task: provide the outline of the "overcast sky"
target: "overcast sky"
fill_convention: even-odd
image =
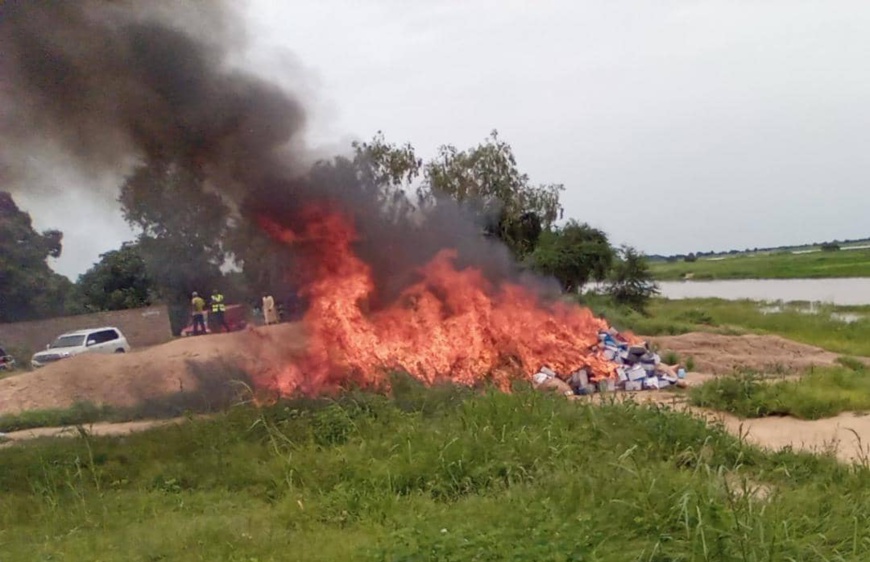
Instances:
[[[520,166],[536,182],[563,182],[565,214],[607,230],[614,242],[631,244],[650,254],[776,245],[869,236],[870,154],[870,2],[740,1],[415,0],[313,1],[252,0],[248,11],[252,45],[247,59],[256,70],[303,89],[313,111],[308,132],[313,143],[345,147],[351,138],[368,138],[381,129],[391,141],[412,143],[425,158],[440,144],[473,146],[495,128],[514,147]],[[104,205],[74,213],[76,195],[66,195],[68,206],[24,205],[41,226],[65,230],[65,253],[55,268],[72,276],[86,270],[99,254],[131,236],[117,213]]]

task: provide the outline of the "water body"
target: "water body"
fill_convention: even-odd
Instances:
[[[729,300],[748,299],[762,301],[803,301],[829,303],[837,305],[870,305],[870,277],[864,278],[792,279],[732,280],[659,282],[661,296],[671,299],[702,298],[719,298]]]

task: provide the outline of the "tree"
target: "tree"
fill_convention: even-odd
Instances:
[[[107,252],[100,256],[100,261],[78,278],[75,289],[77,305],[84,311],[90,312],[136,308],[149,305],[156,299],[157,287],[147,271],[146,264],[137,244],[124,244],[120,249]]]
[[[119,198],[124,216],[128,223],[139,229],[138,250],[144,261],[149,276],[155,284],[160,295],[171,307],[173,330],[181,330],[187,318],[187,304],[191,291],[209,292],[221,277],[221,267],[228,261],[223,239],[229,227],[229,209],[219,194],[206,190],[203,177],[171,161],[150,161],[136,168],[123,184]]]
[[[485,234],[501,239],[519,260],[533,251],[542,232],[550,228],[557,219],[561,218],[563,210],[559,202],[559,194],[564,188],[559,184],[532,185],[527,175],[519,171],[512,148],[493,131],[485,141],[472,149],[461,151],[450,145],[442,146],[435,159],[424,166],[425,181],[417,191],[421,205],[434,205],[443,197],[449,197],[472,211],[483,224]]]
[[[62,233],[56,229],[38,233],[33,229],[30,215],[20,210],[9,193],[0,191],[0,322],[13,322],[62,315],[65,311],[66,296],[72,284],[69,280],[51,270],[47,262],[48,257],[60,257],[62,249]]]
[[[563,215],[558,196],[564,187],[556,184],[532,185],[527,175],[519,171],[512,149],[494,130],[484,142],[473,148],[461,151],[450,145],[443,145],[434,159],[425,163],[417,157],[411,144],[399,145],[388,143],[380,131],[370,142],[354,143],[353,159],[338,158],[330,162],[323,162],[315,167],[314,174],[330,173],[342,177],[344,168],[352,168],[356,186],[379,202],[378,209],[385,220],[400,221],[412,218],[415,214],[432,217],[437,215],[441,204],[449,200],[460,206],[480,224],[484,235],[497,238],[505,243],[517,259],[522,259],[533,251],[541,234]],[[416,206],[409,197],[413,189],[417,192]]]
[[[564,227],[544,232],[529,261],[532,268],[541,273],[555,277],[566,292],[576,292],[591,280],[601,281],[605,280],[613,262],[614,254],[605,233],[586,224],[571,220]]]
[[[658,286],[654,281],[647,262],[644,256],[633,248],[624,246],[619,250],[617,259],[613,266],[610,276],[610,285],[607,291],[617,303],[624,304],[636,310],[643,312],[650,298],[659,293]]]
[[[408,197],[409,188],[419,176],[423,164],[409,143],[400,146],[388,143],[380,130],[371,141],[366,143],[353,142],[354,158],[346,163],[354,170],[356,181],[363,191],[372,195],[379,204],[380,210],[386,220],[399,221],[408,219],[415,209]],[[342,163],[338,157],[335,163],[339,167]]]

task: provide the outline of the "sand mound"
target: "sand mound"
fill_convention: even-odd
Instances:
[[[775,335],[752,335],[732,336],[704,333],[690,333],[678,336],[654,337],[649,340],[658,345],[661,350],[676,352],[684,361],[689,356],[693,357],[696,371],[713,374],[729,374],[737,368],[747,368],[762,372],[792,372],[805,370],[813,366],[825,366],[834,364],[839,355],[811,346],[799,343]]]
[[[0,380],[0,414],[12,414],[27,410],[65,408],[82,401],[119,406],[131,406],[142,402],[200,390],[213,377],[226,376],[227,372],[242,366],[257,369],[278,364],[304,349],[304,334],[300,324],[282,324],[238,333],[186,338],[127,354],[109,355],[84,355],[55,363],[37,371],[22,374]],[[730,336],[702,333],[692,333],[679,336],[651,338],[662,349],[676,352],[683,358],[693,356],[697,372],[726,375],[739,366],[770,372],[783,370],[798,371],[812,366],[833,364],[838,355],[775,336]]]
[[[185,338],[126,354],[100,355],[84,355],[53,363],[37,371],[24,373],[0,380],[0,414],[11,414],[27,410],[65,408],[82,401],[119,406],[131,406],[140,402],[188,391],[196,391],[211,366],[226,368],[255,364],[260,355],[264,354],[262,334],[268,336],[268,342],[280,342],[283,353],[302,349],[305,340],[299,324],[282,324],[250,331]]]

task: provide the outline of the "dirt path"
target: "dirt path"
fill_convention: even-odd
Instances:
[[[870,458],[870,416],[863,416],[852,413],[844,413],[832,418],[816,420],[804,420],[788,417],[773,417],[745,420],[721,413],[704,412],[704,416],[710,416],[721,421],[729,432],[744,438],[750,443],[769,450],[780,450],[787,447],[806,452],[817,453],[834,452],[837,458],[846,462],[863,462]]]
[[[184,417],[163,420],[147,420],[119,423],[100,422],[81,426],[89,435],[98,436],[120,436],[174,424],[184,423],[188,419]],[[6,447],[22,442],[40,438],[76,437],[80,435],[78,428],[74,426],[67,426],[63,427],[50,427],[36,428],[6,433],[0,433],[0,437],[4,440],[0,445],[0,447]]]

